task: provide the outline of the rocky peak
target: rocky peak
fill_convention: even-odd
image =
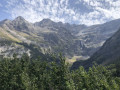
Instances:
[[[47,18],[45,20],[44,18],[41,22],[45,23],[48,22],[53,22],[53,21]]]
[[[55,25],[56,23],[49,19],[43,19],[42,21],[38,22],[35,23],[35,25],[43,27],[50,27]]]
[[[21,16],[19,16],[15,18],[14,21],[27,21]]]
[[[20,16],[16,18],[12,21],[12,24],[15,29],[16,30],[20,30],[18,31],[24,30],[28,30],[28,28],[31,29],[32,28],[32,24],[25,20],[23,17]]]
[[[11,20],[6,19],[2,21],[1,20],[0,25],[7,24],[11,23]]]
[[[13,20],[12,23],[16,25],[19,25],[28,24],[29,22],[25,20],[22,16],[19,16]]]

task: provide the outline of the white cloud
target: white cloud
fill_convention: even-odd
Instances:
[[[45,0],[30,0],[32,1],[28,0],[24,0],[22,1],[26,4],[20,4],[20,2],[17,6],[16,5],[14,9],[13,7],[12,10],[9,10],[10,9],[12,8],[9,8],[8,7],[8,11],[12,11],[10,13],[12,14],[12,18],[14,18],[18,16],[22,16],[28,20],[29,21],[34,22],[42,20],[44,18],[49,18],[56,21],[60,20],[61,21],[65,21],[62,15],[65,14],[65,17],[68,17],[74,14],[74,11],[70,9],[67,8],[68,0],[63,0],[59,3],[58,4],[59,0],[51,0],[47,2],[47,6],[45,3]],[[9,6],[11,6],[15,4],[16,2],[17,4],[17,0],[15,3],[14,0],[9,0],[11,1],[8,1]]]
[[[76,4],[78,5],[81,3],[83,3],[85,6],[93,8],[91,9],[93,10],[87,13],[83,13],[78,11],[78,9],[74,8],[70,8],[69,4],[69,0],[21,0],[21,3],[20,0],[6,0],[8,4],[6,7],[7,7],[7,11],[11,14],[13,19],[18,16],[22,16],[27,20],[31,22],[36,22],[41,20],[45,18],[49,18],[55,21],[59,21],[73,23],[85,24],[89,25],[98,24],[106,22],[106,20],[110,20],[120,18],[119,11],[120,13],[120,1],[118,0],[117,1],[111,0],[79,0],[79,3],[77,0]]]

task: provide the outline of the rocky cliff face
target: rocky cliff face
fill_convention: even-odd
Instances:
[[[114,20],[103,24],[90,26],[84,29],[80,30],[80,31],[77,35],[78,37],[84,44],[89,50],[87,51],[90,56],[100,48],[108,38],[110,38],[120,27],[120,19],[116,19],[118,20]]]
[[[30,55],[32,51],[33,50],[25,46],[23,43],[24,43],[31,47],[34,46],[34,48],[40,49],[38,50],[43,53],[49,52],[54,53],[60,53],[60,52],[68,58],[70,58],[74,56],[79,56],[88,57],[90,56],[97,50],[102,46],[105,41],[106,40],[115,33],[120,26],[120,20],[115,20],[104,24],[91,26],[81,25],[73,25],[66,23],[65,24],[61,22],[54,22],[49,19],[45,19],[39,22],[34,23],[30,23],[23,18],[21,17],[17,17],[16,19],[12,21],[8,20],[1,21],[0,24],[0,41],[10,41],[11,43],[10,45],[8,44],[5,45],[5,47],[13,48],[13,50],[6,49],[4,50],[5,51],[0,53],[6,55],[7,50],[9,50],[10,55],[11,54],[17,51],[17,52],[22,54],[22,53],[26,52]],[[3,50],[3,48],[1,45],[1,49]],[[17,49],[20,48],[21,50]]]
[[[91,56],[88,60],[84,61],[78,61],[73,64],[72,69],[76,69],[80,66],[82,65],[83,66],[86,68],[88,68],[93,65],[94,62],[98,64],[106,65],[120,62],[120,28],[115,34],[106,41],[100,49],[101,50],[99,50]]]
[[[98,51],[89,59],[95,61],[99,64],[103,64],[103,65],[115,62],[117,60],[119,60],[120,56],[120,28],[113,36],[106,41],[99,51]]]
[[[62,22],[60,26],[59,24],[47,19],[40,22],[34,24],[27,22],[24,18],[20,17],[17,17],[16,19],[12,21],[9,20],[5,20],[0,23],[1,30],[0,28],[1,35],[0,36],[1,40],[0,40],[2,44],[5,44],[4,48],[1,44],[1,54],[5,56],[12,56],[12,54],[16,52],[22,54],[26,52],[30,54],[30,48],[28,48],[22,45],[22,43],[25,43],[29,45],[33,44],[35,48],[36,47],[43,53],[49,52],[54,53],[60,53],[60,52],[67,57],[71,57],[75,55],[81,55],[83,51],[82,49],[85,48],[84,44],[82,44],[82,42],[73,35],[72,35],[71,31],[66,28]],[[9,44],[6,42],[10,42]],[[6,48],[8,49],[5,49]]]

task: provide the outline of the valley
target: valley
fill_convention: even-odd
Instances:
[[[30,56],[32,51],[28,48],[24,46],[19,44],[20,43],[25,43],[29,45],[32,44],[34,47],[35,48],[39,49],[40,52],[44,54],[48,52],[51,53],[62,53],[67,59],[68,57],[68,61],[73,58],[75,59],[71,62],[77,61],[75,60],[87,59],[101,47],[106,40],[110,37],[117,31],[120,26],[119,24],[120,20],[114,20],[103,24],[90,26],[82,25],[78,25],[66,23],[58,22],[54,22],[49,19],[43,19],[42,21],[34,23],[30,23],[23,18],[23,17],[20,16],[18,17],[12,21],[7,19],[0,22],[0,41],[1,41],[3,45],[0,45],[1,52],[0,50],[1,55],[11,57],[17,50],[17,53],[19,56],[24,53],[28,53]]]

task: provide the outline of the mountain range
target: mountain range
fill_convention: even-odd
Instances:
[[[60,53],[60,52],[71,62],[73,62],[77,60],[82,60],[87,59],[101,47],[108,38],[109,38],[119,29],[120,25],[120,19],[115,20],[102,24],[94,25],[90,26],[82,25],[78,25],[66,23],[58,22],[51,21],[50,19],[43,19],[42,21],[34,23],[31,23],[25,20],[23,17],[20,16],[11,21],[7,19],[0,22],[0,55],[6,57],[12,57],[13,54],[17,52],[18,56],[20,57],[23,53],[27,53],[29,56],[42,54],[49,53]]]
[[[72,69],[75,69],[79,67],[79,66],[83,66],[87,69],[93,65],[94,65],[94,63],[103,65],[116,64],[120,62],[119,59],[120,61],[120,28],[113,36],[106,40],[106,41],[101,48],[92,55],[88,60],[84,61],[78,61],[73,64]]]

